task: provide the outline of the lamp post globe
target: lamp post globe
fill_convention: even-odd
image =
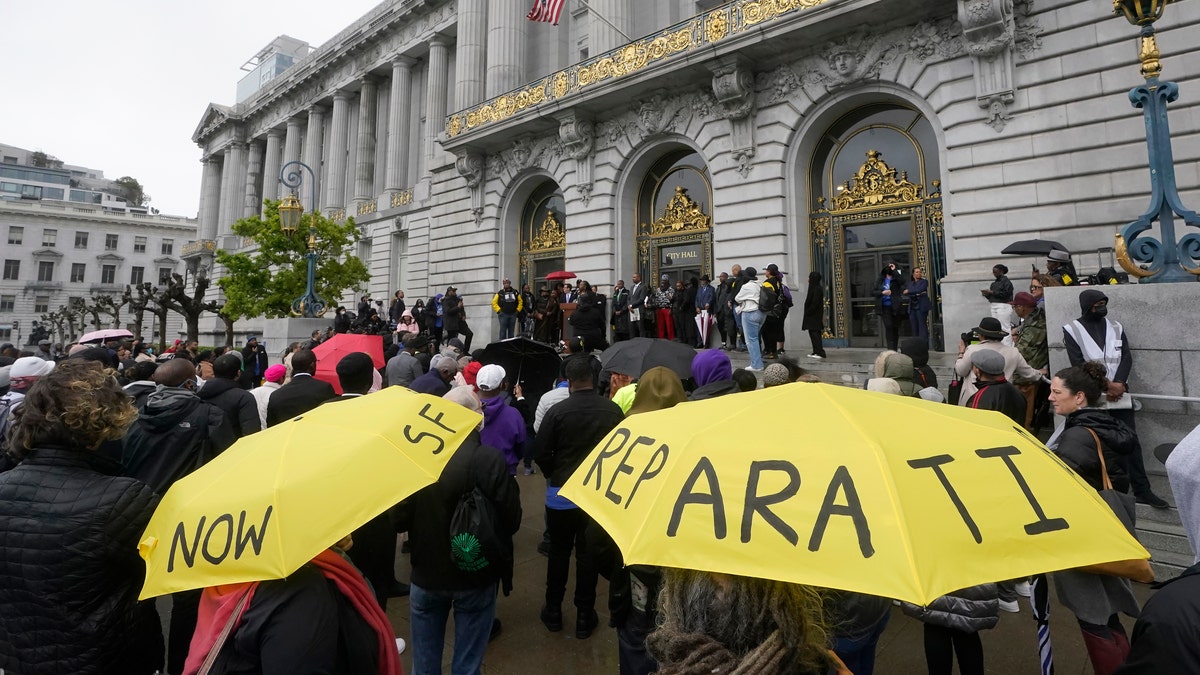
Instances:
[[[1152,24],[1163,16],[1166,4],[1173,0],[1114,0],[1114,13],[1123,14],[1131,24],[1139,26]]]
[[[299,226],[301,218],[303,214],[303,208],[294,191],[282,200],[278,208],[280,219],[280,228],[284,235],[290,237],[295,234]]]

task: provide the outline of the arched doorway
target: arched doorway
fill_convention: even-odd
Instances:
[[[943,349],[939,281],[946,273],[946,262],[938,154],[934,130],[922,113],[899,104],[883,103],[857,108],[831,125],[816,144],[808,177],[817,201],[809,217],[812,269],[821,272],[830,291],[827,295],[826,337],[832,345],[879,348],[884,346],[882,327],[871,292],[885,262],[895,262],[908,276],[915,265],[921,267],[929,280],[934,308],[930,315],[932,347]],[[901,336],[912,334],[907,322],[902,323]]]
[[[520,223],[519,255],[520,284],[528,283],[535,289],[545,284],[547,274],[564,269],[566,246],[565,228],[566,224],[565,199],[557,184],[552,181],[545,181],[536,188],[525,202]]]
[[[706,164],[699,154],[690,148],[683,147],[667,153],[651,166],[641,184],[637,199],[637,244],[638,268],[646,273],[652,287],[662,275],[667,275],[672,282],[712,272],[712,194],[710,178]]]

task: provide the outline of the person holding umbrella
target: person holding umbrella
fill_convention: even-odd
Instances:
[[[696,347],[707,350],[710,331],[713,321],[713,313],[716,306],[716,294],[714,289],[711,285],[711,279],[705,274],[699,278],[699,286],[696,291],[695,304],[696,323],[698,331]]]

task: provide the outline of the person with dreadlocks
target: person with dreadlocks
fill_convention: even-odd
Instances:
[[[660,627],[647,638],[647,649],[659,664],[658,675],[697,675],[715,673],[738,675],[851,675],[839,659],[828,649],[829,636],[823,620],[821,592],[815,588],[777,581],[680,569],[666,568],[659,600]]]

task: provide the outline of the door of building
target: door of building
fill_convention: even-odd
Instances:
[[[846,267],[848,274],[848,289],[851,320],[849,342],[851,347],[881,348],[885,346],[882,320],[876,309],[876,300],[872,292],[884,265],[890,262],[896,264],[907,278],[911,268],[912,248],[892,248],[876,250],[847,252],[846,257]],[[905,319],[899,323],[901,337],[912,334],[905,315]]]

